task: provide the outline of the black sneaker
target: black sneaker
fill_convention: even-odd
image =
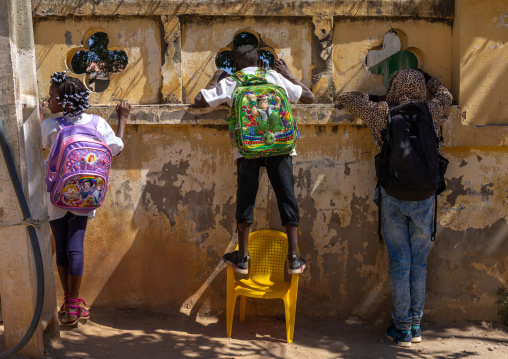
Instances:
[[[248,266],[249,256],[248,256],[241,258],[238,257],[238,252],[236,249],[236,251],[229,253],[225,254],[222,258],[223,261],[227,264],[231,266],[235,272],[242,274],[248,274]]]
[[[422,342],[421,331],[421,327],[418,325],[412,325],[411,328],[411,333],[412,337],[411,342],[414,343],[418,343]]]
[[[412,337],[411,331],[403,330],[398,330],[395,326],[394,324],[391,324],[387,330],[386,333],[386,337],[390,340],[397,346],[407,347],[411,347]]]
[[[300,257],[296,255],[292,255],[291,257],[288,257],[288,273],[291,274],[298,274],[303,273],[306,267],[306,263],[305,260]]]

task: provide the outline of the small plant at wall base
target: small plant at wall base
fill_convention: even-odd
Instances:
[[[506,288],[499,288],[497,292],[497,294],[498,298],[497,303],[500,307],[498,313],[500,316],[503,323],[507,326],[508,326],[508,289]]]

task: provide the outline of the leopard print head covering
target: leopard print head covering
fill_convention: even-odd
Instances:
[[[420,71],[413,69],[405,69],[394,74],[388,89],[386,101],[390,103],[399,104],[412,101],[413,102],[424,102],[426,99],[426,87],[424,75]]]

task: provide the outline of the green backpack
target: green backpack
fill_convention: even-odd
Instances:
[[[234,73],[231,78],[239,83],[233,94],[233,103],[230,115],[227,119],[231,142],[234,147],[238,147],[239,153],[244,157],[248,159],[286,154],[290,153],[296,147],[296,141],[299,136],[296,122],[292,115],[291,108],[284,88],[267,82],[266,78],[268,73],[267,69],[259,68],[254,75],[247,75],[240,71]]]

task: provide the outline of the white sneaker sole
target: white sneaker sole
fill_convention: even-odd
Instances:
[[[413,337],[411,341],[413,343],[418,343],[422,342],[422,338],[421,336],[419,337]]]
[[[291,270],[293,269],[288,268],[288,274],[299,274],[303,273],[306,267],[306,265],[305,264],[300,267],[300,268]]]
[[[248,269],[240,269],[237,265],[232,262],[228,260],[223,261],[230,266],[231,266],[233,270],[237,273],[242,274],[248,274]]]
[[[390,340],[394,345],[402,347],[411,347],[411,342],[399,342],[395,343],[394,338],[386,334],[385,333],[386,338]]]

